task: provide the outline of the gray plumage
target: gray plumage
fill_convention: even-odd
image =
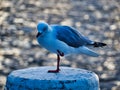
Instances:
[[[79,32],[75,29],[71,27],[67,26],[63,26],[55,25],[53,26],[52,26],[56,31],[57,35],[56,36],[58,40],[59,38],[59,40],[64,42],[70,46],[77,48],[84,45],[88,45],[93,44],[93,41],[89,40],[88,38],[84,36]]]

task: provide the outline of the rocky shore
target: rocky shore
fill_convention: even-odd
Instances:
[[[83,55],[73,55],[67,56],[62,58],[61,62],[61,66],[65,66],[72,67],[81,68],[93,71],[99,76],[100,80],[100,86],[101,90],[120,90],[120,0],[0,0],[0,90],[2,89],[4,84],[5,84],[6,78],[9,73],[14,70],[30,67],[43,66],[55,66],[56,64],[56,55],[51,53],[39,46],[36,40],[36,24],[40,21],[45,21],[49,23],[50,24],[56,24],[67,25],[72,26],[79,30],[80,32],[88,37],[93,40],[97,41],[101,41],[108,44],[107,45],[107,46],[103,48],[95,48],[94,50],[99,53],[101,54],[101,56],[97,58],[90,57]]]

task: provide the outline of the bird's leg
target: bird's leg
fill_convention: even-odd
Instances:
[[[60,71],[59,66],[60,60],[60,56],[64,56],[64,53],[59,51],[60,50],[57,50],[58,54],[57,55],[57,66],[56,70],[48,70],[49,73],[58,73]]]
[[[60,71],[59,67],[60,57],[58,53],[57,55],[57,69],[55,70],[48,70],[49,73],[58,73]]]

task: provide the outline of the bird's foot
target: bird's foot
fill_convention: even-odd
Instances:
[[[48,70],[48,73],[57,73],[61,70],[59,69],[55,69],[57,70]]]

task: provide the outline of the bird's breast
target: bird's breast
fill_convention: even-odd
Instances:
[[[52,52],[56,53],[56,49],[55,44],[56,44],[54,39],[50,37],[47,38],[47,37],[43,38],[37,38],[38,43],[43,47]]]
[[[42,38],[44,37],[37,38],[37,40],[41,46],[45,48],[51,52],[56,53],[57,53],[57,49],[58,50],[64,53],[65,54],[72,53],[74,49],[73,48],[68,46],[68,45],[61,41],[60,41],[57,39],[53,37],[48,36],[50,37],[46,37]]]

